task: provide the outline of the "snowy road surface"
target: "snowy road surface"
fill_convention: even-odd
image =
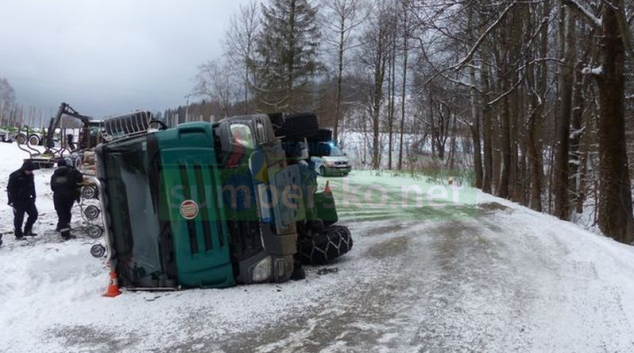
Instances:
[[[49,230],[54,217],[47,183],[51,171],[36,171],[42,219],[38,225],[41,239],[32,244],[18,243],[5,233],[5,244],[0,250],[0,352],[332,352],[634,352],[634,250],[555,219],[481,193],[469,207],[443,209],[427,206],[397,211],[391,219],[384,219],[385,212],[341,208],[341,215],[356,241],[353,250],[336,263],[322,268],[308,268],[307,280],[280,284],[240,286],[222,290],[212,289],[154,293],[129,291],[114,299],[100,297],[108,281],[103,262],[88,255],[91,241],[84,237],[65,243],[55,241],[59,236]],[[352,185],[383,185],[391,200],[407,177],[373,176],[357,172],[349,178]],[[19,159],[9,152],[12,145],[0,144],[0,157],[10,161],[0,168],[2,188],[10,171],[19,167]],[[0,197],[1,232],[9,232],[11,216],[4,193]]]

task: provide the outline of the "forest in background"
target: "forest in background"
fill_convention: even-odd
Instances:
[[[186,105],[156,114],[171,125],[195,120],[216,121],[226,116],[263,112],[315,111],[322,125],[332,128],[339,143],[345,146],[346,131],[368,135],[366,147],[370,157],[366,168],[411,172],[433,169],[469,171],[475,187],[565,220],[582,221],[622,243],[634,242],[634,222],[632,218],[631,179],[634,96],[632,71],[634,55],[634,2],[622,0],[479,0],[271,0],[243,5],[225,30],[224,54],[201,64]],[[2,109],[6,112],[10,99],[3,96]],[[464,158],[464,144],[470,145],[468,158]]]
[[[226,116],[256,112],[291,111],[317,111],[321,124],[331,127],[339,139],[345,131],[364,132],[373,137],[367,145],[372,158],[369,168],[399,170],[439,168],[471,170],[475,187],[569,221],[591,209],[590,222],[604,233],[626,244],[634,241],[630,176],[632,120],[634,97],[632,71],[634,2],[619,0],[498,1],[334,0],[272,0],[243,6],[233,17],[225,35],[225,54],[200,65],[193,92],[205,100],[180,109],[177,119],[216,120]],[[456,154],[458,142],[466,140],[472,148],[468,160]],[[165,113],[172,120],[179,109]]]

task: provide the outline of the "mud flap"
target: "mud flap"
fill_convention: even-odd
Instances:
[[[325,226],[330,226],[338,221],[338,216],[337,214],[335,200],[331,192],[322,192],[320,193],[314,193],[314,208],[316,211],[317,218],[322,220]]]

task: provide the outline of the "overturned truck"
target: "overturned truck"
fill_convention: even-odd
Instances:
[[[304,264],[325,264],[349,251],[354,243],[347,228],[338,224],[334,198],[329,190],[318,192],[315,172],[308,164],[305,141],[319,132],[317,117],[311,113],[295,114],[260,114],[232,117],[216,123],[199,122],[182,124],[174,128],[163,126],[157,131],[130,129],[96,148],[97,168],[110,265],[115,271],[120,284],[131,289],[166,289],[200,287],[225,287],[240,284],[287,281]]]

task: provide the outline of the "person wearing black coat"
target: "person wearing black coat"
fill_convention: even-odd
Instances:
[[[20,169],[10,174],[9,180],[7,188],[9,206],[13,207],[14,213],[14,234],[17,240],[21,240],[25,236],[35,236],[32,230],[34,224],[38,217],[38,211],[35,204],[36,200],[36,196],[33,171],[37,167],[30,161],[25,161]],[[28,216],[24,229],[22,228],[25,212]]]
[[[63,239],[68,240],[74,238],[70,233],[71,211],[75,200],[79,200],[80,194],[80,186],[84,177],[81,172],[71,166],[67,165],[66,161],[62,159],[58,161],[58,167],[52,175],[50,184],[53,194],[54,205],[58,216],[58,221],[56,230],[60,232]]]

